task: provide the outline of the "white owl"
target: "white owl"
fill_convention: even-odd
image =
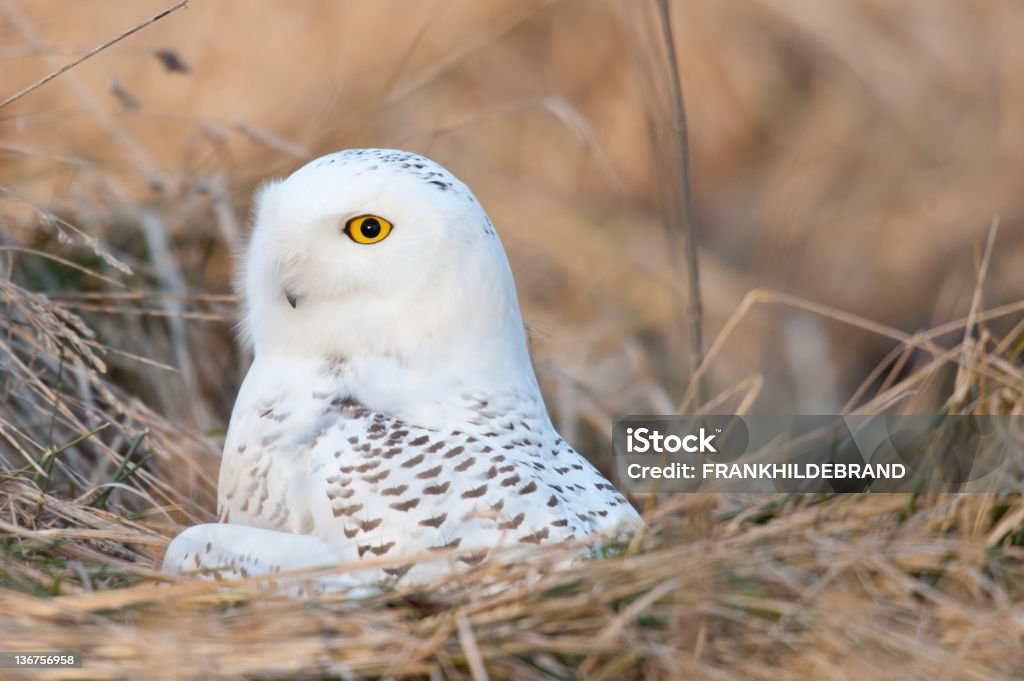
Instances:
[[[448,171],[426,158],[398,150],[354,149],[323,156],[260,192],[241,285],[245,300],[244,335],[256,354],[232,412],[218,484],[218,523],[190,527],[172,542],[163,561],[166,572],[225,567],[229,574],[258,574],[458,547],[454,566],[474,566],[498,546],[544,544],[639,525],[639,516],[622,495],[556,433],[547,414],[529,358],[512,275],[498,234],[471,191]],[[390,566],[371,576],[410,579],[418,573],[419,563]]]

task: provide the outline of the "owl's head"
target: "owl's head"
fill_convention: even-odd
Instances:
[[[453,362],[466,371],[520,370],[529,364],[512,275],[502,245],[488,217],[469,189],[444,168],[421,156],[396,150],[354,149],[323,156],[301,168],[286,179],[265,185],[256,198],[254,225],[239,284],[245,301],[244,335],[257,352],[312,357],[384,357],[412,365]]]

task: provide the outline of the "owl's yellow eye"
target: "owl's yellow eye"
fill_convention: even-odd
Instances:
[[[380,242],[388,236],[393,226],[389,221],[379,216],[371,215],[363,215],[351,219],[347,222],[344,231],[355,242],[361,244],[372,244]]]

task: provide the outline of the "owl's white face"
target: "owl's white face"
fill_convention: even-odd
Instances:
[[[255,222],[241,283],[246,305],[244,332],[258,356],[267,353],[318,359],[327,356],[345,359],[385,358],[413,368],[445,366],[500,375],[529,367],[513,281],[503,248],[487,216],[468,188],[446,170],[426,158],[394,150],[360,149],[334,153],[311,162],[286,179],[266,186],[257,197]]]

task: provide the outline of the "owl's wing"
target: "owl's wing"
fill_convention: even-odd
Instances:
[[[639,518],[629,504],[587,461],[558,437],[534,407],[516,411],[515,402],[492,414],[483,412],[459,425],[463,430],[438,430],[414,426],[345,397],[331,403],[338,417],[313,445],[307,501],[315,535],[331,546],[355,544],[357,557],[377,557],[459,548],[455,562],[473,566],[497,546],[529,546],[599,533]],[[404,575],[410,566],[396,566],[384,571],[393,576]]]
[[[299,406],[283,400],[250,411],[232,425],[237,441],[229,438],[219,490],[223,524],[194,527],[174,541],[167,565],[208,567],[227,565],[231,574],[266,574],[274,570],[450,550],[443,560],[388,565],[378,570],[360,570],[364,583],[403,577],[422,578],[451,568],[477,565],[497,546],[531,546],[602,533],[640,520],[634,510],[607,480],[553,431],[540,406],[518,396],[467,398],[468,407],[459,409],[457,430],[414,426],[392,415],[370,409],[351,397],[318,393],[313,403]]]

